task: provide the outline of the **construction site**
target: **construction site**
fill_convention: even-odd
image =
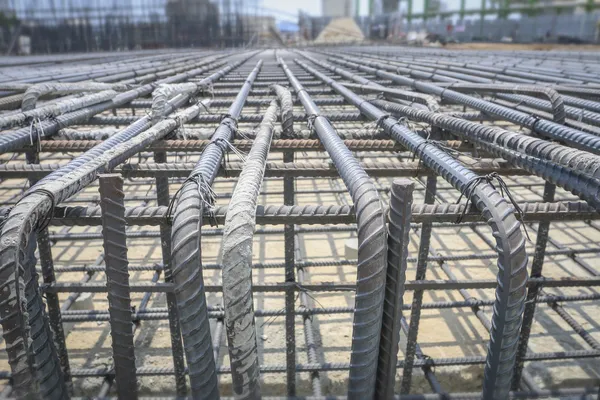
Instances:
[[[269,11],[260,1],[130,0],[121,3],[42,1],[0,1],[0,120],[0,398],[31,399],[176,399],[518,399],[600,399],[600,48],[593,42],[597,1],[546,4],[559,16],[531,13],[516,19],[501,19],[526,7],[518,4],[485,5],[474,11],[424,5],[423,12],[387,1],[369,3],[369,16],[358,16],[359,2],[324,0],[320,16]],[[439,36],[449,14],[467,29],[445,33],[444,41],[407,42],[405,36],[422,26]],[[523,28],[512,42],[501,40],[515,25],[554,20],[552,28]],[[499,17],[483,30],[484,18],[494,12]],[[472,43],[484,31],[489,41]]]

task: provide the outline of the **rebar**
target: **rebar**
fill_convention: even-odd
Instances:
[[[254,80],[263,64],[261,59],[249,75],[240,92],[224,117],[211,139],[213,145],[205,149],[190,176],[179,190],[180,194],[173,211],[172,234],[172,262],[173,276],[184,345],[190,377],[193,398],[211,399],[219,397],[208,321],[200,255],[200,232],[204,208],[211,203],[210,187],[216,176],[221,160],[229,149],[226,145],[234,136],[237,128],[237,121]]]
[[[385,292],[378,365],[376,391],[378,398],[385,399],[393,397],[394,393],[397,358],[400,336],[404,289],[406,277],[406,267],[411,216],[412,196],[414,185],[408,180],[395,180],[392,184],[392,189],[390,195],[390,205],[388,231],[388,254]]]
[[[355,204],[359,239],[358,248],[357,283],[355,306],[351,360],[348,394],[352,399],[369,398],[374,397],[379,342],[380,338],[379,333],[382,321],[385,284],[385,268],[387,261],[387,233],[385,227],[385,218],[378,192],[365,172],[343,143],[327,119],[320,115],[320,111],[308,94],[303,92],[303,86],[294,76],[283,60],[279,60],[291,84],[309,116],[308,123],[315,129],[349,191]]]
[[[258,132],[251,150],[246,159],[245,164],[229,204],[230,213],[226,217],[223,236],[222,255],[223,296],[225,311],[225,318],[232,374],[234,394],[238,399],[255,399],[261,397],[258,364],[258,355],[252,295],[252,252],[257,198],[263,176],[275,118],[279,109],[274,101],[265,113],[263,121],[258,128]]]
[[[135,398],[137,394],[201,398],[261,398],[261,393],[289,398],[481,398],[598,397],[594,371],[600,347],[590,322],[599,303],[600,165],[600,58],[592,52],[495,51],[364,45],[272,50],[171,50],[9,58],[0,62],[0,165],[0,317],[10,371],[0,371],[1,397],[65,399],[90,395]],[[113,346],[97,351],[81,346],[77,334],[96,340],[112,339]],[[549,381],[565,371],[555,367],[560,360],[581,388],[571,389],[561,380]],[[80,294],[92,294],[95,309],[75,309]],[[149,377],[166,379],[158,394]],[[352,252],[352,241],[358,236],[358,256]],[[397,178],[408,178],[399,191]]]
[[[123,201],[124,195],[122,178],[118,175],[100,175],[100,192],[102,199],[101,205],[103,213],[104,251],[106,255],[106,268],[107,284],[113,353],[115,368],[118,396],[124,398],[137,399],[137,386],[133,334],[131,301],[129,289],[129,279],[127,253],[127,246],[125,233],[124,206]]]
[[[495,305],[484,382],[483,397],[487,398],[502,399],[507,397],[512,375],[511,371],[515,361],[516,344],[520,328],[525,296],[524,284],[527,280],[527,258],[525,254],[525,239],[521,232],[521,225],[513,214],[514,210],[495,188],[488,183],[476,185],[469,189],[473,182],[477,182],[477,176],[454,160],[451,156],[436,147],[427,146],[425,140],[403,126],[380,110],[369,104],[365,104],[365,100],[312,68],[297,60],[298,64],[322,80],[356,106],[373,120],[378,121],[391,136],[413,151],[427,165],[436,170],[462,193],[473,197],[472,201],[483,214],[494,231],[499,255],[498,262],[498,280],[499,286],[496,292],[497,301]]]

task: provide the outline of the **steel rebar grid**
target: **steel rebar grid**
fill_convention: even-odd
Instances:
[[[590,207],[591,210],[589,212],[587,211],[578,212],[574,211],[578,208],[570,209],[570,205],[565,208],[565,203],[561,204],[558,209],[572,210],[571,211],[567,211],[569,216],[569,219],[572,220],[591,217],[592,218],[596,218],[594,213],[593,208]],[[434,221],[443,220],[452,221],[456,216],[460,215],[460,209],[458,208],[451,213],[444,215],[433,215],[427,216],[425,220]],[[160,212],[162,213],[157,214],[155,219],[145,219],[143,218],[139,219],[134,223],[145,224],[150,221],[152,224],[156,224],[161,225],[160,219],[160,215],[164,215],[164,212]],[[153,233],[147,231],[147,233],[140,232],[140,235],[135,234],[132,236],[133,238],[138,237],[158,237],[158,231]],[[89,223],[93,225],[97,225],[96,217],[94,213],[94,219],[84,219],[80,222],[85,226]],[[284,224],[287,218],[283,215],[277,219],[267,223],[273,223]],[[535,219],[544,220],[542,219],[547,218],[545,214],[543,213],[529,214]],[[547,300],[552,302],[552,296],[545,296],[543,295],[536,298],[536,304],[540,301]],[[428,366],[426,361],[417,360],[414,367],[421,368]],[[282,231],[272,230],[259,228],[259,233],[270,233],[268,232],[274,233],[279,232],[280,235]],[[144,319],[146,315],[150,316],[159,315],[158,313],[151,312],[153,313],[138,313],[140,319]],[[223,314],[219,314],[218,312],[214,312],[209,310],[209,317],[222,318]],[[281,372],[289,372],[289,365],[281,365],[277,370]],[[564,249],[564,252],[560,252],[556,254],[572,254],[577,258],[581,258],[575,250],[571,253]],[[553,203],[549,203],[545,202],[544,203],[540,203],[536,206],[539,210],[543,210],[545,206]],[[222,230],[211,230],[207,231],[203,231],[203,233],[217,234],[221,234]],[[141,369],[142,376],[146,376],[147,373],[152,373],[152,370],[148,370],[143,367]],[[64,234],[61,234],[58,236],[54,235],[50,237],[51,239],[60,238],[62,236],[63,240],[69,237]],[[474,212],[468,214],[471,220],[476,220],[477,216],[478,215]],[[273,79],[281,82],[283,77],[280,73],[278,76],[273,75]],[[262,113],[257,113],[253,120],[257,122],[261,120],[258,117],[262,118]],[[259,210],[258,216],[257,223],[261,223],[259,221],[265,222],[266,221],[263,216],[262,218]],[[537,285],[543,284],[543,280],[532,280],[531,283]],[[535,393],[546,393],[542,391],[538,391],[536,392],[531,392],[528,394],[521,394],[521,396],[531,396]],[[224,369],[218,368],[218,372],[221,373],[225,372],[230,374],[230,370],[226,368]],[[307,231],[303,229],[297,232],[299,233],[306,232],[310,233],[311,232],[319,232],[319,230],[309,230]],[[223,218],[219,221],[221,221],[225,218],[226,213],[224,212],[225,208],[222,208],[223,212],[222,211],[219,218]],[[317,262],[309,262],[305,264],[308,266],[314,265],[318,266],[320,264]],[[81,375],[81,370],[75,369],[75,376],[80,377]],[[414,284],[410,290],[415,289],[419,289],[427,286],[418,286],[420,285],[414,286]],[[315,89],[310,91],[311,94],[316,94],[319,90],[315,85]],[[269,263],[264,265],[270,268],[279,263]],[[299,369],[293,368],[295,374],[295,370],[302,371],[307,371],[304,369],[302,369],[302,365],[298,365]],[[168,315],[165,310],[162,310],[162,318],[166,318]],[[263,314],[268,316],[273,314],[277,314],[274,309],[273,312],[267,312]],[[260,367],[263,373],[267,372],[272,369]],[[490,300],[484,300],[479,302],[482,304],[490,304]],[[301,261],[296,263],[298,267],[304,265],[305,261]],[[238,165],[238,170],[234,173],[239,173],[242,169],[242,165]],[[211,264],[209,268],[217,268],[219,264]],[[351,221],[353,217],[350,212],[350,215],[346,217],[348,221]],[[261,100],[255,102],[250,104],[257,104],[261,103],[261,104],[265,101],[261,99]],[[173,159],[172,157],[178,156],[180,155],[175,155],[171,153],[168,156],[169,159]],[[531,221],[530,217],[526,213],[525,221]],[[302,310],[302,316],[310,316],[304,310]],[[166,174],[159,175],[155,174],[150,176],[164,177]],[[294,220],[299,224],[305,223],[299,219]],[[318,221],[319,217],[318,215],[314,215],[314,221]],[[266,289],[266,287],[256,287],[260,291]],[[218,121],[218,116],[212,117],[211,115],[212,120]],[[488,254],[482,254],[487,257],[482,259],[487,259],[492,255]],[[401,360],[398,364],[401,367],[405,365]],[[433,222],[433,227],[439,226],[439,223]],[[86,234],[88,238],[93,238],[93,234]],[[32,174],[25,173],[21,176],[32,176]],[[287,177],[291,178],[295,175],[291,174],[286,174]],[[329,90],[326,96],[330,96],[333,92]],[[317,369],[312,369],[308,371],[314,371],[318,373],[320,371]],[[68,318],[76,317],[77,316],[66,315],[67,320]],[[557,217],[553,217],[552,220],[557,221],[560,219]],[[289,313],[284,312],[284,314],[279,313],[278,315],[289,315]],[[553,254],[554,250],[550,250],[547,254]],[[484,359],[480,357],[480,363],[484,363]],[[224,105],[227,100],[223,100],[219,99]],[[470,394],[471,397],[477,397],[477,394]],[[266,95],[268,91],[264,91],[261,95]],[[247,145],[248,150],[251,145],[250,141]],[[378,174],[375,169],[370,170],[376,174]],[[94,209],[94,207],[87,207],[90,211]],[[260,310],[256,310],[256,314],[258,315],[260,314]],[[431,257],[432,260],[437,260],[437,256],[435,257]],[[173,371],[172,367],[169,373],[173,375]],[[229,94],[229,96],[236,94],[237,93],[232,91],[232,94]],[[129,218],[130,223],[136,220]],[[179,174],[182,176],[188,173],[186,172]],[[525,358],[526,362],[532,359],[530,358]],[[335,229],[330,231],[323,231],[326,232],[335,232]],[[412,262],[414,262],[415,258],[411,256]],[[408,282],[409,288],[411,288],[411,282]],[[426,302],[422,307],[428,307]],[[227,181],[223,180],[224,183],[232,180],[231,179],[227,180]],[[70,238],[78,238],[78,236],[76,235]],[[466,302],[463,306],[470,306]],[[290,143],[291,147],[295,145],[294,143]],[[58,271],[61,267],[54,268]],[[447,107],[444,103],[441,107]],[[578,160],[575,156],[572,160]],[[421,218],[417,212],[417,218]],[[308,214],[302,218],[308,217],[310,218]],[[491,286],[487,286],[488,284],[487,282],[485,287],[493,287]],[[82,215],[91,215],[86,212],[86,213]],[[453,397],[452,393],[447,396]],[[265,79],[266,78],[271,75],[265,75]],[[503,168],[508,164],[505,164],[501,167]],[[188,172],[192,169],[193,168],[189,167]],[[287,290],[289,289],[284,286],[282,287]],[[446,363],[442,362],[440,365],[444,365]],[[202,147],[199,147],[198,150],[202,150]],[[569,296],[566,296],[565,299],[569,299]],[[530,285],[531,289],[535,286]],[[44,163],[49,161],[43,160]],[[419,171],[419,169],[417,166],[416,170]],[[160,149],[160,147],[156,147],[156,149]],[[57,215],[55,216],[59,217],[62,215]],[[476,226],[480,226],[479,222]],[[550,283],[550,287],[554,284]],[[217,286],[216,290],[220,290]],[[465,147],[464,151],[465,150],[469,151]],[[278,264],[283,265],[283,262]],[[493,283],[490,280],[489,284]],[[299,293],[304,295],[304,292]],[[296,76],[300,76],[298,73]],[[303,76],[301,79],[305,79]],[[450,135],[449,138],[453,138]],[[205,144],[201,145],[205,147]],[[393,151],[397,151],[394,148]],[[332,173],[331,176],[335,176]],[[559,204],[558,202],[553,204]],[[465,226],[471,226],[466,224]],[[419,225],[413,225],[414,227]],[[594,251],[591,248],[590,251]],[[580,254],[586,254],[585,252]],[[204,265],[208,267],[210,265]],[[404,309],[408,309],[406,306]],[[235,80],[237,81],[237,76]],[[257,107],[257,112],[259,110]],[[380,191],[382,193],[386,193],[381,191]],[[330,220],[334,221],[335,219]],[[58,221],[60,222],[60,218]],[[211,291],[213,290],[211,287]],[[347,309],[351,309],[350,307]],[[547,393],[544,395],[548,395]],[[303,75],[306,76],[307,74]],[[581,297],[584,298],[585,296]],[[367,131],[367,129],[364,130]],[[593,299],[593,297],[590,298]]]
[[[137,125],[132,125],[132,131],[125,131],[81,156],[66,167],[53,174],[54,180],[46,178],[37,183],[24,199],[12,209],[2,232],[4,236],[10,234],[8,229],[11,216],[16,222],[12,233],[17,235],[17,240],[3,241],[4,249],[0,249],[0,253],[3,257],[3,268],[10,274],[11,269],[15,271],[15,284],[19,283],[19,256],[13,257],[12,248],[27,247],[28,234],[21,236],[18,229],[22,226],[30,232],[39,225],[43,226],[43,219],[48,217],[58,201],[62,201],[81,189],[94,179],[97,173],[104,169],[109,170],[149,143],[165,135],[180,124],[180,120],[176,121],[171,119],[162,121],[144,133],[139,133],[139,129],[149,128],[143,117]],[[33,330],[32,337],[39,341],[38,348],[34,350],[35,357],[31,356],[29,363],[38,358],[37,365],[42,368],[40,382],[42,386],[49,385],[43,390],[60,398],[65,389],[57,390],[60,386],[62,369],[53,367],[56,363],[56,352],[52,349],[53,341],[48,338],[52,336],[41,307],[37,287],[37,283],[28,278],[29,270],[33,268],[31,262],[24,267],[24,278],[27,283],[26,296],[33,308],[29,313]],[[27,323],[15,324],[13,321],[12,326],[21,326],[20,335],[23,339],[18,346],[12,346],[14,357],[22,357],[22,351],[20,347],[25,346],[24,353],[28,354]],[[35,390],[34,385],[28,383],[27,370],[21,364],[19,373],[23,373],[24,381],[16,380],[17,390]],[[182,97],[170,104],[171,110],[182,104],[188,98]],[[181,115],[183,121],[200,111],[196,109],[189,116]],[[77,171],[77,167],[87,161],[86,168]],[[17,295],[17,302],[13,304],[18,307],[19,295]],[[118,145],[109,151],[110,146]],[[28,252],[34,252],[33,248]],[[23,312],[17,309],[17,313]]]
[[[544,238],[541,239],[542,241],[543,244],[545,240]],[[531,314],[529,314],[529,318],[531,318]],[[538,264],[539,265],[539,261],[535,264]],[[543,247],[542,249],[542,255],[543,253]],[[538,267],[539,270],[539,266]],[[547,230],[547,227],[546,228]],[[543,258],[543,255],[542,256]],[[529,323],[530,325],[530,322]],[[525,342],[526,344],[526,341]]]
[[[396,121],[349,90],[300,61],[296,60],[299,65],[323,81],[359,108],[360,111],[379,124],[393,137],[415,153],[426,164],[436,170],[462,193],[473,197],[472,201],[483,214],[493,230],[499,254],[498,263],[498,281],[490,341],[488,349],[488,362],[486,366],[483,393],[484,398],[502,399],[507,397],[515,358],[516,343],[521,324],[522,310],[525,299],[524,283],[527,279],[527,258],[525,254],[525,241],[518,221],[512,213],[514,211],[495,188],[487,183],[469,188],[477,177],[470,171],[459,164],[450,156],[436,147],[424,146],[426,142],[416,134],[402,126]]]

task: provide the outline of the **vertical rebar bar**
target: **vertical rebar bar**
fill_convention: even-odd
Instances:
[[[285,318],[286,342],[287,390],[288,396],[296,396],[296,373],[295,369],[296,363],[295,322],[295,316],[292,312],[287,312]],[[270,88],[277,96],[280,107],[282,134],[291,138],[294,132],[293,125],[293,103],[291,94],[289,90],[278,85],[271,85]],[[284,230],[285,281],[291,283],[295,282],[295,224],[285,224]],[[293,205],[295,200],[294,197],[294,177],[290,176],[286,176],[283,181],[284,201],[284,205]],[[291,287],[285,292],[285,306],[287,311],[295,309],[295,290]],[[283,151],[283,162],[294,163],[294,151]]]
[[[296,371],[295,373],[296,359],[295,326],[295,314],[289,311],[295,309],[295,291],[291,286],[285,293],[285,306],[287,311],[285,318],[286,342],[287,387],[287,392],[288,396],[296,396]],[[295,243],[294,239],[295,233],[295,225],[287,223],[284,227],[284,246],[285,268],[285,281],[291,283],[295,282]],[[283,183],[284,195],[284,205],[294,205],[294,178],[291,176],[286,176]],[[283,162],[294,162],[294,152],[283,152]]]
[[[133,334],[132,313],[129,280],[126,235],[125,229],[123,180],[120,174],[106,174],[99,177],[99,187],[101,199],[102,224],[106,269],[109,309],[113,354],[118,396],[122,399],[137,399],[137,384]]]
[[[70,395],[73,391],[73,386],[67,349],[60,309],[60,304],[57,293],[46,293],[46,303],[48,307],[48,315],[50,326],[52,329],[54,342],[57,350],[60,363],[66,388]],[[45,228],[40,230],[36,234],[43,281],[46,285],[56,281],[48,229]],[[40,164],[39,153],[35,151],[26,152],[26,159],[29,164]],[[38,181],[34,178],[29,178],[30,188]]]
[[[185,396],[187,393],[187,386],[185,374],[185,364],[183,346],[181,338],[181,331],[177,308],[176,299],[174,293],[167,293],[166,296],[169,315],[169,325],[173,360],[175,372],[175,379],[177,396]],[[165,282],[172,283],[172,276],[170,263],[171,255],[171,237],[170,226],[161,223],[160,230],[162,257],[164,268],[164,276]],[[156,186],[157,204],[160,206],[168,206],[170,201],[168,176],[160,176],[156,178]],[[154,159],[156,163],[164,163],[168,160],[165,152],[154,152]]]
[[[412,374],[416,348],[421,311],[421,306],[424,292],[421,290],[415,290],[413,296],[409,328],[407,336],[407,343],[405,359],[405,363],[403,369],[403,377],[401,385],[401,394],[406,394],[410,393],[412,378]],[[427,266],[427,259],[429,251],[432,228],[432,222],[424,222],[421,227],[421,231],[416,271],[416,280],[424,280],[426,276]],[[435,200],[437,185],[437,176],[430,176],[427,178],[424,202],[427,204],[433,204]]]
[[[523,324],[521,330],[514,373],[512,383],[512,389],[517,390],[521,381],[521,377],[524,367],[524,358],[527,353],[528,343],[535,313],[536,305],[535,301],[541,289],[541,285],[533,285],[528,290],[523,317]],[[542,276],[542,271],[545,255],[546,247],[549,236],[550,222],[546,221],[539,222],[530,277],[534,278],[538,278]],[[555,196],[556,186],[549,182],[545,182],[543,197],[543,202],[552,202]]]
[[[376,399],[391,399],[394,395],[394,387],[399,340],[400,336],[404,288],[406,276],[407,258],[414,184],[408,179],[397,179],[392,182],[390,195],[388,233],[388,253],[384,303],[376,386]]]
[[[307,354],[307,361],[310,363],[318,363],[317,352],[317,346],[314,335],[314,328],[312,318],[310,315],[303,315],[303,329],[305,337],[305,343]],[[313,396],[318,397],[322,396],[322,386],[319,371],[310,371],[310,379],[313,393],[312,394]],[[306,308],[310,308],[309,300],[309,296],[306,291],[300,291],[299,296],[300,302],[302,307]],[[305,268],[300,266],[297,269],[297,284],[302,285],[305,281]]]

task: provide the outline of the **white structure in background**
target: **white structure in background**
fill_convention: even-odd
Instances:
[[[20,35],[18,39],[18,54],[23,55],[30,55],[31,53],[31,40],[30,36],[24,35]]]
[[[354,14],[353,0],[322,0],[322,15],[325,17],[352,17]]]

